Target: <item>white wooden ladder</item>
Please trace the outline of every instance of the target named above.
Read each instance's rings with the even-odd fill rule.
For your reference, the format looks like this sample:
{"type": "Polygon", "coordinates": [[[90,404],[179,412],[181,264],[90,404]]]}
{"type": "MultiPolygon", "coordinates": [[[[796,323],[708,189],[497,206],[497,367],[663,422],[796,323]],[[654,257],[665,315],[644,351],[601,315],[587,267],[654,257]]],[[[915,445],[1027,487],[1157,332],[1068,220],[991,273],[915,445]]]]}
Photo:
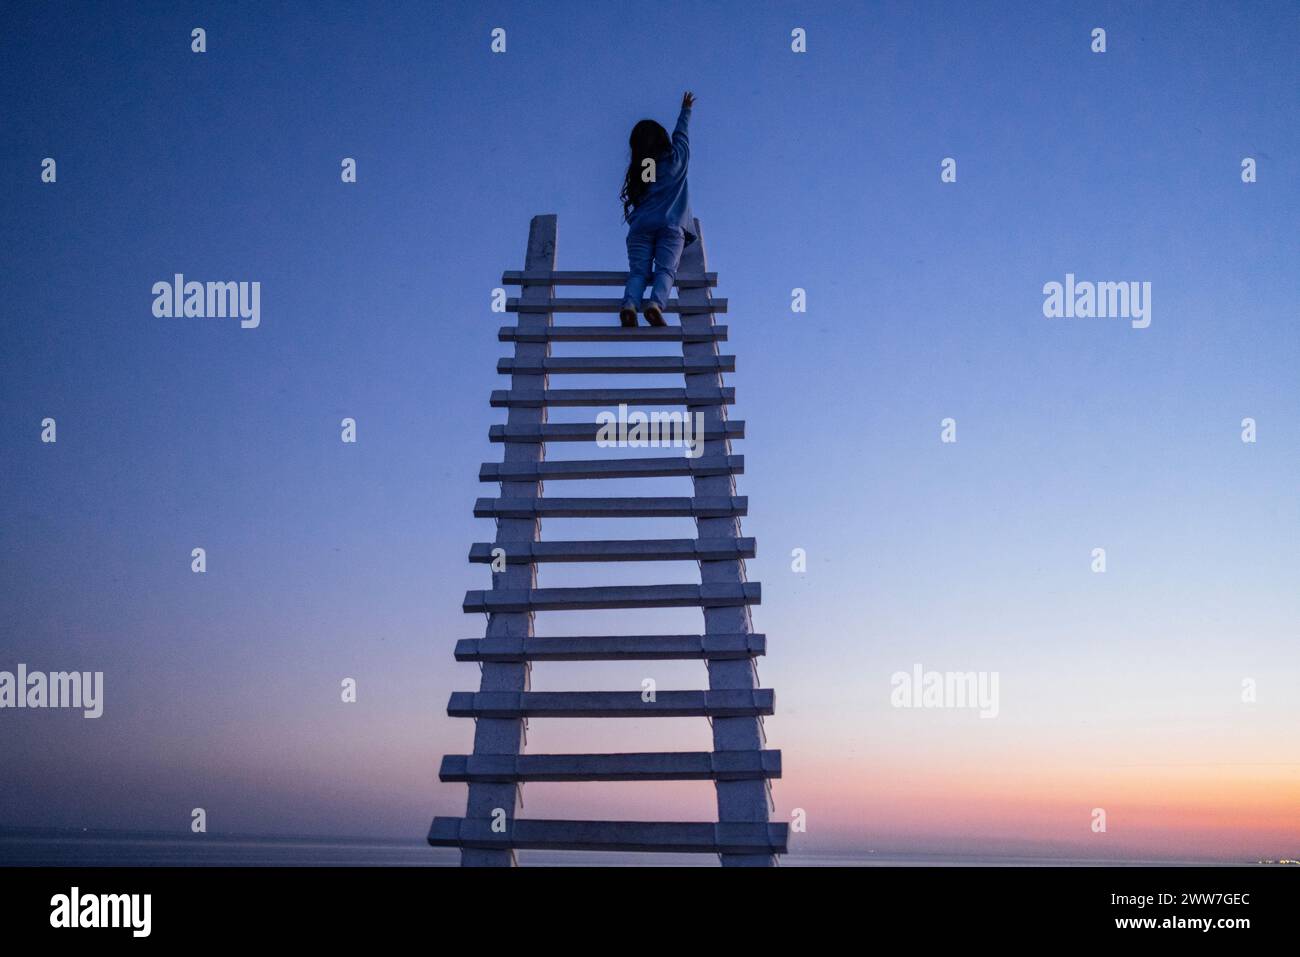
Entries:
{"type": "Polygon", "coordinates": [[[444,756],[440,780],[469,784],[465,817],[436,817],[427,836],[430,845],[460,847],[464,866],[512,865],[516,849],[696,852],[717,854],[725,866],[770,866],[786,848],[789,825],[769,822],[769,780],[781,776],[781,752],[763,748],[762,716],[774,713],[774,692],[758,687],[754,657],[765,654],[766,636],[753,633],[749,606],[760,602],[760,584],[745,579],[744,559],[755,555],[755,541],[740,534],[748,500],[735,492],[735,475],[743,472],[743,457],[731,453],[731,441],[744,436],[744,424],[725,415],[735,391],[723,384],[723,372],[734,371],[734,356],[718,354],[728,328],[714,323],[727,301],[710,297],[717,276],[707,272],[702,237],[685,249],[676,282],[679,294],[664,311],[680,316],[680,327],[555,326],[554,313],[618,313],[620,299],[556,299],[555,286],[623,286],[627,273],[556,271],[557,217],[545,214],[532,219],[524,271],[505,272],[502,282],[522,288],[506,305],[519,324],[500,329],[499,339],[514,343],[514,357],[500,360],[497,371],[511,376],[511,389],[492,392],[491,405],[508,409],[507,424],[491,427],[490,438],[504,447],[503,462],[483,464],[479,479],[500,484],[500,497],[478,499],[473,514],[497,519],[496,541],[472,545],[470,562],[491,563],[494,550],[504,550],[505,570],[494,572],[492,589],[467,593],[463,610],[488,614],[485,638],[458,641],[454,657],[481,664],[480,689],[452,694],[447,714],[476,719],[473,754],[444,756]],[[659,781],[711,780],[716,788],[718,819],[701,823],[517,819],[519,787],[528,782],[659,781]],[[595,424],[547,424],[548,406],[616,407],[620,404],[682,405],[704,417],[703,455],[546,462],[547,442],[596,440],[595,424]],[[712,724],[713,751],[598,754],[524,754],[526,719],[548,717],[624,718],[701,717],[712,724]],[[531,662],[701,659],[708,669],[708,691],[659,691],[647,702],[640,691],[530,692],[531,662]],[[702,634],[535,637],[534,616],[539,611],[673,607],[701,607],[702,634]],[[546,562],[698,561],[701,584],[537,588],[537,565],[546,562]],[[541,541],[541,519],[544,515],[582,518],[687,516],[695,518],[698,538],[603,541],[541,541]],[[692,497],[562,498],[542,495],[545,481],[689,475],[693,482],[692,497]],[[683,356],[571,358],[551,356],[552,342],[679,342],[683,356]],[[549,377],[562,374],[660,374],[684,376],[684,387],[550,389],[549,377]]]}

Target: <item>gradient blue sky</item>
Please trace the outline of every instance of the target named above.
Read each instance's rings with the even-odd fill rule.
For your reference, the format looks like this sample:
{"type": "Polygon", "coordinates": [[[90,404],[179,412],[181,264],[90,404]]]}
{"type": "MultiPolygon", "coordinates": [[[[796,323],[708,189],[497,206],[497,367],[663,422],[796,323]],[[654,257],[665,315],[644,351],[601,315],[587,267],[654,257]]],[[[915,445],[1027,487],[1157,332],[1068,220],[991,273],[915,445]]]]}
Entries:
{"type": "MultiPolygon", "coordinates": [[[[187,830],[191,807],[207,807],[212,831],[419,836],[434,813],[462,813],[465,788],[435,782],[439,756],[470,747],[471,722],[444,716],[447,694],[477,686],[477,669],[452,662],[454,640],[483,633],[459,601],[489,577],[463,558],[492,528],[471,516],[479,463],[501,457],[486,439],[500,345],[488,300],[504,269],[521,267],[530,215],[558,213],[560,268],[624,266],[617,194],[631,124],[647,115],[671,126],[683,88],[697,92],[690,190],[730,325],[750,514],[765,602],[754,614],[771,647],[759,673],[778,693],[768,741],[786,754],[776,811],[808,810],[807,848],[1059,846],[1103,854],[1295,855],[1300,838],[1299,504],[1297,15],[1294,3],[742,4],[655,3],[653,24],[614,4],[10,4],[0,45],[3,332],[0,387],[0,668],[104,670],[106,715],[0,712],[0,823],[187,830]],[[1002,673],[1001,718],[889,708],[889,674],[913,665],[1002,673]],[[262,325],[152,317],[150,286],[172,277],[262,282],[262,325]],[[1153,323],[1044,319],[1041,287],[1065,276],[1153,283],[1153,323]],[[1087,832],[1089,809],[1112,808],[1108,835],[1087,832]],[[339,443],[341,417],[358,419],[359,444],[339,443]],[[341,677],[358,679],[359,703],[339,703],[341,677]],[[43,417],[58,419],[58,445],[38,442],[43,417]],[[358,159],[359,183],[339,182],[343,156],[358,159]],[[209,53],[189,52],[192,27],[206,27],[209,53]],[[1259,421],[1258,444],[1239,441],[1242,417],[1259,421]],[[58,184],[38,180],[43,157],[58,159],[58,184]],[[1258,184],[1240,182],[1242,157],[1258,159],[1258,184]],[[208,574],[188,570],[194,546],[208,549],[208,574]],[[958,183],[939,183],[944,156],[958,159],[958,183]],[[790,313],[791,288],[808,290],[808,313],[790,313]],[[808,30],[808,54],[789,52],[794,26],[808,30]],[[508,29],[508,53],[488,52],[495,26],[508,29]],[[1239,702],[1243,677],[1259,681],[1259,702],[1239,702]],[[958,443],[938,442],[945,416],[958,420],[958,443]],[[1094,26],[1108,30],[1108,53],[1089,52],[1094,26]],[[808,550],[808,573],[789,571],[793,547],[808,550]],[[1108,573],[1088,570],[1096,546],[1108,549],[1108,573]]],[[[528,786],[525,815],[708,818],[711,787],[528,786]]],[[[708,747],[704,721],[532,723],[530,751],[708,747]]],[[[704,687],[698,663],[537,667],[534,688],[704,687]]],[[[698,614],[663,612],[636,623],[542,616],[541,632],[698,628],[698,614]]],[[[547,523],[545,537],[694,534],[687,523],[547,523]]],[[[603,581],[688,581],[695,568],[631,566],[603,581]]],[[[541,585],[596,583],[581,567],[542,570],[541,585]]]]}

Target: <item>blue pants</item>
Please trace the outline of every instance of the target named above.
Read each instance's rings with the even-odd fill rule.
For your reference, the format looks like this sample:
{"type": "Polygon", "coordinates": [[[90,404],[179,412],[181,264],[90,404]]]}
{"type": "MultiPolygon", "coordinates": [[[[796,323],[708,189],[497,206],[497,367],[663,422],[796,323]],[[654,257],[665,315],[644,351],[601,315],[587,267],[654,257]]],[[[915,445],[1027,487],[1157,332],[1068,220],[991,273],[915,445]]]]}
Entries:
{"type": "Polygon", "coordinates": [[[650,299],[662,309],[666,306],[675,278],[684,246],[684,233],[680,226],[633,226],[626,237],[630,273],[622,305],[639,308],[647,284],[654,278],[650,299]]]}

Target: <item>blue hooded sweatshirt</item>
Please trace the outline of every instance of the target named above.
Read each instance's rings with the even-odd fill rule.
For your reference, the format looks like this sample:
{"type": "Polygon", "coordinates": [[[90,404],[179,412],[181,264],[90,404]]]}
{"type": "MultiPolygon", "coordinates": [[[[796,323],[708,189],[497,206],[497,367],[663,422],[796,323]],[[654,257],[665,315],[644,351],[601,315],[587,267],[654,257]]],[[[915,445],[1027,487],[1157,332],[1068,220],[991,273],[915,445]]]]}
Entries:
{"type": "Polygon", "coordinates": [[[666,225],[682,227],[686,246],[695,241],[694,219],[689,202],[687,179],[690,151],[689,147],[688,128],[691,109],[683,106],[672,136],[671,150],[656,161],[656,180],[649,184],[647,192],[633,209],[628,219],[629,229],[648,229],[666,225]]]}

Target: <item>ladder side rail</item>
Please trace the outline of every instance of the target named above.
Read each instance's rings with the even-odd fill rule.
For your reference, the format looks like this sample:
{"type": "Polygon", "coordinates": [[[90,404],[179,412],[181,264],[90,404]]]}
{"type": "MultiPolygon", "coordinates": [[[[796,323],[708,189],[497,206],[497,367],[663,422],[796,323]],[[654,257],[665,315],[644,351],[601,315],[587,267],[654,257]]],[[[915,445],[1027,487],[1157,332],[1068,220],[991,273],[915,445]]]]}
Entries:
{"type": "MultiPolygon", "coordinates": [[[[524,744],[524,718],[478,718],[475,725],[473,754],[478,755],[520,754],[524,744]]],[[[470,782],[466,814],[469,819],[488,820],[501,808],[512,823],[518,809],[518,785],[507,782],[470,782]]],[[[531,220],[525,260],[526,272],[552,272],[556,264],[557,216],[537,215],[531,220]]],[[[528,662],[482,662],[480,692],[526,692],[530,686],[528,662]]],[[[520,296],[519,329],[540,332],[553,323],[551,312],[535,310],[555,297],[550,285],[523,285],[520,296]]],[[[540,518],[498,518],[495,542],[508,552],[512,543],[540,540],[540,518]]],[[[533,617],[529,611],[490,614],[485,637],[532,637],[533,617]]],[[[461,866],[512,866],[517,862],[512,849],[465,847],[461,853],[461,866]]],[[[507,565],[504,571],[493,574],[493,589],[534,588],[536,583],[536,563],[507,565]]],[[[505,445],[503,461],[512,465],[539,464],[544,458],[544,442],[505,445]]],[[[547,420],[545,407],[510,407],[507,423],[522,426],[539,426],[547,420]]],[[[543,494],[541,481],[502,482],[502,498],[539,498],[543,494]]],[[[515,359],[542,361],[550,355],[549,341],[516,341],[515,359]]],[[[546,390],[547,375],[529,373],[512,375],[511,390],[546,390]]]]}
{"type": "MultiPolygon", "coordinates": [[[[769,806],[765,780],[719,780],[715,782],[719,825],[768,822],[769,806]]],[[[717,340],[686,339],[686,333],[698,333],[715,323],[714,314],[706,309],[712,299],[707,287],[679,288],[684,334],[683,357],[709,360],[718,355],[717,340]]],[[[712,721],[714,752],[764,750],[759,717],[715,717],[712,721]]],[[[708,660],[709,690],[746,690],[758,687],[752,660],[708,660]]],[[[706,634],[750,634],[753,628],[747,607],[703,608],[706,634]]],[[[701,583],[744,583],[746,579],[742,560],[700,561],[701,583]]],[[[697,240],[684,250],[679,272],[686,277],[696,277],[708,271],[702,232],[698,220],[694,223],[697,240]]],[[[699,538],[741,538],[740,517],[697,518],[699,538]]],[[[734,475],[693,477],[695,496],[735,496],[734,475]]],[[[721,370],[685,374],[687,392],[709,393],[724,386],[721,370]]],[[[720,855],[723,866],[773,866],[776,858],[770,853],[724,853],[720,855]]],[[[723,433],[726,420],[726,405],[692,407],[702,415],[706,429],[723,433]]],[[[731,454],[730,440],[724,438],[704,442],[704,456],[725,456],[731,454]]]]}

